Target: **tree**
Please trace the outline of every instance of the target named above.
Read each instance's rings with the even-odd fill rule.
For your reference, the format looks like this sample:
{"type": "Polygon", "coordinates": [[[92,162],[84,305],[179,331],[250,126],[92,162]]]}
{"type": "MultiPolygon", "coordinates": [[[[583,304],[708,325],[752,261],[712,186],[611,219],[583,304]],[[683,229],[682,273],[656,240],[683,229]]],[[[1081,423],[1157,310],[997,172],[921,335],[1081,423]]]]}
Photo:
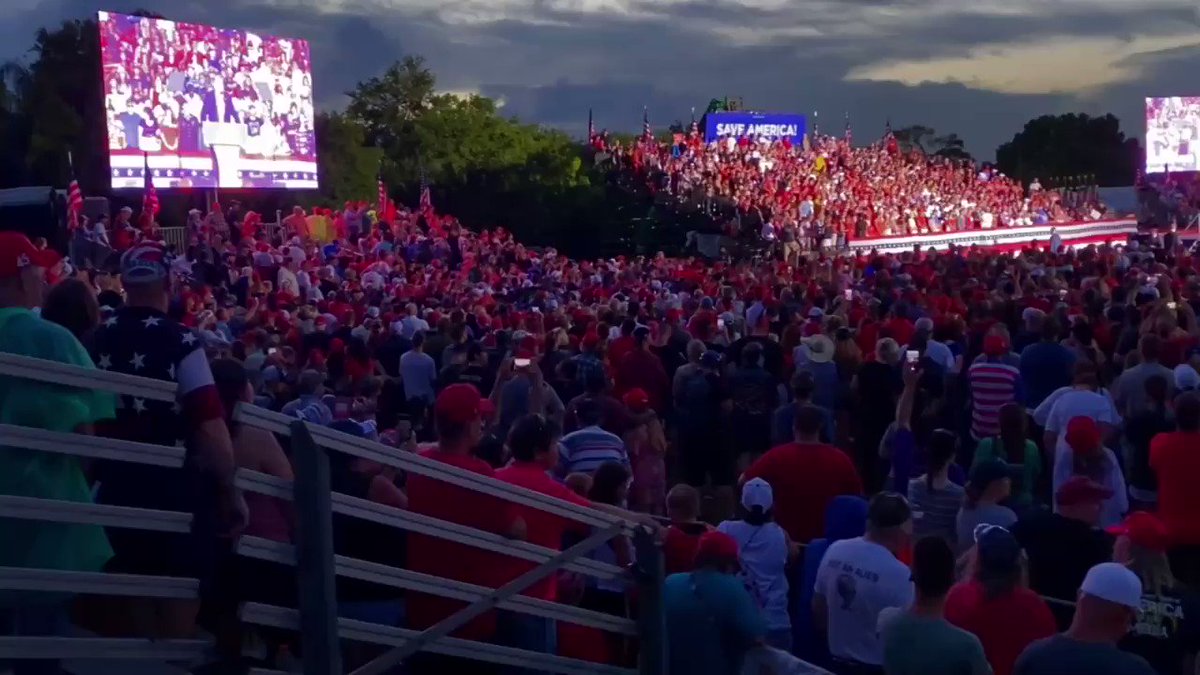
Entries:
{"type": "Polygon", "coordinates": [[[961,160],[968,160],[972,159],[971,155],[965,150],[964,141],[955,133],[940,135],[932,128],[920,124],[894,130],[893,134],[901,150],[906,153],[916,150],[928,155],[938,156],[961,160]]]}
{"type": "Polygon", "coordinates": [[[364,200],[374,204],[377,198],[377,179],[382,153],[379,149],[365,146],[365,129],[339,113],[322,113],[315,116],[314,125],[318,149],[318,169],[320,180],[320,195],[324,202],[338,204],[351,200],[364,200]]]}
{"type": "Polygon", "coordinates": [[[1057,116],[1047,115],[1030,120],[1018,134],[997,149],[996,156],[1000,170],[1025,182],[1038,178],[1049,181],[1074,176],[1091,175],[1100,186],[1125,186],[1133,184],[1142,153],[1139,142],[1133,138],[1127,138],[1120,128],[1120,120],[1110,113],[1097,118],[1085,114],[1071,113],[1057,116]]]}
{"type": "Polygon", "coordinates": [[[389,155],[404,153],[413,139],[415,121],[430,107],[435,95],[435,77],[425,64],[425,60],[418,56],[406,56],[387,69],[383,75],[359,82],[354,89],[346,93],[351,99],[346,112],[348,118],[362,125],[366,131],[367,144],[384,148],[389,155]]]}

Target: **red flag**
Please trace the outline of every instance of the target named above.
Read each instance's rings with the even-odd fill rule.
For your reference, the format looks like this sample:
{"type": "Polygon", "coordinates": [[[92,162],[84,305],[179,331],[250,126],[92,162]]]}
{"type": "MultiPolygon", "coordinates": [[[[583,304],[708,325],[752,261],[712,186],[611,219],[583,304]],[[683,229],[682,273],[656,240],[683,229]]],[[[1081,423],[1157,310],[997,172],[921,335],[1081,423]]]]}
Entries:
{"type": "Polygon", "coordinates": [[[143,218],[148,213],[150,220],[154,218],[160,210],[160,205],[156,190],[153,183],[151,171],[148,164],[148,153],[144,153],[144,192],[142,208],[143,218]]]}
{"type": "Polygon", "coordinates": [[[83,199],[80,187],[76,178],[73,167],[73,160],[70,153],[68,153],[68,159],[70,174],[70,180],[67,193],[67,210],[69,227],[73,230],[77,228],[79,224],[79,218],[83,211],[83,199]]]}

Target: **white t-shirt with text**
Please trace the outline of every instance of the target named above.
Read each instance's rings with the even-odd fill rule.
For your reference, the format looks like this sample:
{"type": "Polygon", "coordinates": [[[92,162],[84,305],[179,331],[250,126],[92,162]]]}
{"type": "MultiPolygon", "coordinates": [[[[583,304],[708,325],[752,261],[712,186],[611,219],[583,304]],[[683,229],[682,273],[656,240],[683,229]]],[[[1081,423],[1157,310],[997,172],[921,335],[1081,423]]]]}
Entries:
{"type": "Polygon", "coordinates": [[[872,665],[882,665],[882,645],[878,632],[878,621],[881,611],[889,607],[906,608],[912,604],[914,593],[910,570],[883,546],[858,537],[833,543],[826,551],[817,574],[814,592],[824,598],[827,609],[828,643],[831,654],[835,657],[872,665]]]}

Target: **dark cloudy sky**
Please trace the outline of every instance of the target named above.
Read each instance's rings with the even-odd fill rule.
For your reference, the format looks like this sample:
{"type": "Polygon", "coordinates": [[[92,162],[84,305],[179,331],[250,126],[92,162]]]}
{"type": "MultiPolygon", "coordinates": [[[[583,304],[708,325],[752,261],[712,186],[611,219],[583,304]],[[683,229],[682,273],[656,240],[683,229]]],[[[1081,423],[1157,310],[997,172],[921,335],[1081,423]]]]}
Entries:
{"type": "Polygon", "coordinates": [[[0,60],[23,56],[36,27],[105,10],[128,11],[141,7],[180,21],[207,23],[305,39],[312,43],[318,98],[325,108],[342,105],[342,93],[358,80],[377,74],[404,52],[425,55],[446,91],[482,93],[500,99],[510,114],[582,135],[589,106],[594,108],[598,126],[626,130],[639,129],[643,105],[657,127],[688,116],[692,105],[702,109],[714,96],[741,96],[753,109],[819,112],[822,126],[840,128],[848,112],[858,139],[879,135],[888,116],[895,127],[918,123],[963,135],[970,150],[986,160],[1033,115],[1074,111],[1118,114],[1127,133],[1142,136],[1142,98],[1147,95],[1200,94],[1200,0],[675,0],[139,0],[4,0],[5,18],[0,23],[0,60]]]}

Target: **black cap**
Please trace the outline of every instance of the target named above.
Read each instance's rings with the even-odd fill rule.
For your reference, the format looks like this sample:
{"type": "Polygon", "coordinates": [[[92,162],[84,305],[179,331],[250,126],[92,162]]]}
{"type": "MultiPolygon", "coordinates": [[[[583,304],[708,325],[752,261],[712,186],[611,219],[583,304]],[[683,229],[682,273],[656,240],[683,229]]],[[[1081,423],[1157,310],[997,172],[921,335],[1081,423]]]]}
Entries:
{"type": "Polygon", "coordinates": [[[978,560],[982,569],[998,572],[1006,572],[1015,568],[1019,563],[1021,547],[1013,534],[1003,527],[995,526],[981,525],[979,534],[976,538],[978,549],[978,560]]]}
{"type": "Polygon", "coordinates": [[[873,528],[891,528],[900,526],[912,519],[912,511],[907,499],[898,493],[890,492],[883,492],[874,496],[869,502],[867,514],[867,521],[873,528]]]}

